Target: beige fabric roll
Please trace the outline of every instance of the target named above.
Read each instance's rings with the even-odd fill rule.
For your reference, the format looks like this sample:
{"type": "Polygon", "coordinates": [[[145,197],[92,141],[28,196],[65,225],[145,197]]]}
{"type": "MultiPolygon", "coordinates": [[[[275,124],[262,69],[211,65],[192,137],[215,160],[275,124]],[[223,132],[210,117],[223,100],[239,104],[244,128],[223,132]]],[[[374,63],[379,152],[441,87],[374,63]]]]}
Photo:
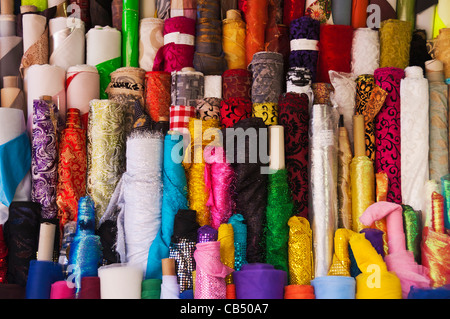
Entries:
{"type": "Polygon", "coordinates": [[[140,21],[139,32],[139,67],[147,71],[152,71],[153,67],[154,60],[158,49],[164,45],[163,30],[164,20],[157,18],[145,18],[140,21]]]}

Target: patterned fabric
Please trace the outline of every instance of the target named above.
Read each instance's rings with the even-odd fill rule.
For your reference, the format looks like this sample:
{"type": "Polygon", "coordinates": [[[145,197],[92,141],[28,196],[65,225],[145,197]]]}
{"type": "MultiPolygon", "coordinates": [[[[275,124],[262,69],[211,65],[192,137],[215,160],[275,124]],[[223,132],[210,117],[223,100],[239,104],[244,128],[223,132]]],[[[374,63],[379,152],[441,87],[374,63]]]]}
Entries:
{"type": "Polygon", "coordinates": [[[49,61],[49,45],[48,26],[38,40],[30,46],[28,50],[23,54],[20,66],[20,71],[23,76],[24,70],[32,65],[37,64],[47,64],[49,61]]]}
{"type": "Polygon", "coordinates": [[[309,4],[306,8],[305,12],[305,16],[308,16],[314,19],[319,21],[321,23],[326,23],[326,21],[330,18],[331,12],[331,0],[316,0],[309,4]]]}
{"type": "Polygon", "coordinates": [[[197,8],[196,1],[194,0],[174,0],[170,1],[170,17],[184,16],[192,19],[196,19],[197,13],[197,8]]]}
{"type": "Polygon", "coordinates": [[[403,21],[395,19],[383,21],[382,20],[379,32],[380,36],[380,68],[389,67],[394,67],[404,69],[409,65],[410,59],[410,45],[412,37],[412,32],[411,23],[407,21],[403,21]]]}
{"type": "Polygon", "coordinates": [[[31,167],[32,183],[31,198],[33,202],[40,203],[42,207],[42,217],[50,219],[56,217],[58,209],[56,202],[56,191],[58,180],[58,144],[57,121],[57,106],[52,102],[48,102],[44,100],[34,100],[33,105],[34,112],[32,118],[32,158],[31,167]]]}
{"type": "Polygon", "coordinates": [[[254,117],[258,117],[262,119],[266,125],[277,125],[278,123],[278,104],[276,103],[253,103],[252,108],[252,116],[254,117]]]}
{"type": "Polygon", "coordinates": [[[288,172],[288,180],[291,193],[295,206],[295,215],[303,217],[307,217],[308,213],[308,159],[309,139],[308,135],[309,129],[309,113],[308,106],[309,100],[306,94],[286,93],[280,97],[279,108],[279,125],[283,125],[285,132],[284,138],[285,148],[285,152],[286,168],[288,172]]]}
{"type": "Polygon", "coordinates": [[[220,118],[220,113],[221,99],[213,97],[207,97],[205,98],[197,101],[196,109],[197,113],[197,118],[204,120],[214,119],[219,120],[220,118]]]}
{"type": "Polygon", "coordinates": [[[198,72],[186,71],[187,72],[182,71],[178,72],[173,72],[171,79],[171,99],[172,105],[176,106],[178,105],[191,106],[195,107],[198,99],[202,99],[204,96],[204,77],[202,73],[198,72]]]}
{"type": "Polygon", "coordinates": [[[183,134],[187,134],[189,132],[188,127],[190,118],[196,118],[196,111],[195,107],[191,106],[178,105],[170,106],[170,130],[177,131],[183,134]]]}
{"type": "Polygon", "coordinates": [[[397,68],[379,68],[374,72],[375,83],[388,93],[384,104],[375,119],[375,138],[376,152],[374,165],[376,173],[380,171],[385,171],[389,179],[389,188],[387,198],[387,202],[393,202],[398,204],[402,204],[401,185],[401,147],[400,124],[400,84],[401,80],[404,76],[404,70],[397,68]]]}
{"type": "Polygon", "coordinates": [[[156,122],[162,119],[168,121],[170,115],[169,111],[171,100],[171,75],[169,72],[157,71],[151,71],[146,73],[145,78],[145,108],[147,113],[151,116],[152,120],[156,122]]]}
{"type": "Polygon", "coordinates": [[[252,74],[248,70],[242,69],[229,69],[223,73],[222,78],[222,89],[223,99],[236,98],[251,98],[251,92],[252,74]]]}
{"type": "Polygon", "coordinates": [[[232,127],[241,120],[248,118],[252,116],[252,102],[247,98],[239,98],[237,97],[235,98],[232,97],[221,101],[221,106],[220,110],[222,127],[226,128],[227,127],[232,127]]]}

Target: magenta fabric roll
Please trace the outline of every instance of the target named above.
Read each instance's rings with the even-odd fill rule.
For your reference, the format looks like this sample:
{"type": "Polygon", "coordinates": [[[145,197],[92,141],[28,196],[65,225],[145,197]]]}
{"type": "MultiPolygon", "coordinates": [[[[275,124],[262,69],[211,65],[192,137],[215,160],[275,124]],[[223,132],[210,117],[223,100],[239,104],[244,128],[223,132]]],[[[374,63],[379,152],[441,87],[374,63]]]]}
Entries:
{"type": "Polygon", "coordinates": [[[401,183],[401,154],[400,99],[400,83],[405,74],[404,69],[389,67],[375,69],[374,73],[375,83],[388,93],[383,106],[375,118],[375,158],[374,165],[376,173],[384,171],[388,174],[389,186],[387,197],[387,202],[393,202],[398,204],[402,204],[401,183]]]}
{"type": "Polygon", "coordinates": [[[164,21],[164,27],[163,31],[164,39],[164,44],[157,52],[154,60],[153,71],[167,71],[165,72],[179,71],[185,67],[193,67],[193,61],[195,49],[196,20],[183,16],[179,16],[177,17],[169,18],[164,21]]]}

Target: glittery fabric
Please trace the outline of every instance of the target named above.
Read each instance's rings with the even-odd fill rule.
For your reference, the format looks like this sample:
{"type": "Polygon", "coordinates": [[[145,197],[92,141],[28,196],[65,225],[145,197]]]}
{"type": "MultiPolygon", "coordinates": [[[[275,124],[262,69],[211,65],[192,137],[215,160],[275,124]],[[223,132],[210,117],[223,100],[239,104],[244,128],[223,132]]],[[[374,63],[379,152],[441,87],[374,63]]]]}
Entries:
{"type": "Polygon", "coordinates": [[[58,145],[57,118],[58,116],[56,104],[42,100],[34,100],[33,105],[34,113],[32,119],[32,151],[31,172],[32,180],[31,201],[41,204],[42,208],[41,214],[43,218],[52,218],[56,217],[58,210],[56,202],[58,175],[58,145]]]}
{"type": "Polygon", "coordinates": [[[7,274],[8,264],[7,262],[8,248],[5,241],[3,227],[4,229],[4,225],[0,225],[0,284],[6,284],[7,282],[7,274]]]}
{"type": "Polygon", "coordinates": [[[87,150],[88,167],[87,172],[87,194],[94,200],[97,219],[99,221],[106,209],[110,199],[122,174],[126,170],[125,157],[126,138],[125,133],[125,116],[126,112],[124,106],[110,100],[92,100],[90,103],[87,150]]]}
{"type": "Polygon", "coordinates": [[[162,119],[169,121],[169,110],[171,102],[171,76],[169,72],[159,71],[150,71],[145,74],[145,108],[147,113],[151,116],[152,120],[156,122],[162,119]]]}
{"type": "Polygon", "coordinates": [[[193,282],[192,273],[195,269],[195,263],[193,255],[195,248],[196,242],[185,239],[181,239],[175,243],[171,243],[169,250],[169,258],[175,259],[176,263],[176,272],[178,280],[180,287],[180,293],[193,288],[193,282]]]}
{"type": "Polygon", "coordinates": [[[350,229],[352,228],[352,201],[350,171],[350,167],[352,159],[352,152],[347,130],[343,127],[340,127],[339,132],[338,166],[338,215],[338,227],[350,229]]]}
{"type": "MultiPolygon", "coordinates": [[[[234,269],[235,259],[234,235],[233,225],[224,223],[219,226],[218,231],[218,239],[217,239],[220,243],[220,257],[223,264],[231,269],[234,269]]],[[[226,276],[225,280],[228,285],[233,283],[232,274],[226,276]]]]}
{"type": "Polygon", "coordinates": [[[407,205],[402,205],[403,211],[403,225],[405,234],[406,242],[406,249],[413,252],[414,258],[417,263],[421,265],[421,253],[420,246],[422,238],[422,231],[421,216],[420,212],[414,210],[411,206],[407,205]]]}
{"type": "Polygon", "coordinates": [[[443,222],[443,228],[450,229],[450,175],[445,175],[440,178],[441,184],[441,193],[444,198],[444,203],[443,222]]]}
{"type": "Polygon", "coordinates": [[[239,271],[243,265],[247,263],[246,257],[247,245],[247,226],[244,222],[244,217],[240,214],[235,214],[230,217],[228,222],[232,225],[234,238],[234,267],[231,267],[238,271],[239,271]]]}
{"type": "Polygon", "coordinates": [[[433,191],[431,201],[432,199],[432,209],[431,226],[434,232],[441,234],[445,234],[444,219],[444,210],[445,204],[444,206],[445,201],[444,196],[436,192],[434,192],[433,191]]]}
{"type": "MultiPolygon", "coordinates": [[[[386,172],[382,171],[375,174],[376,182],[376,202],[385,201],[387,200],[388,188],[389,180],[386,172]]],[[[386,219],[384,218],[377,221],[371,226],[371,228],[377,229],[383,232],[383,245],[384,255],[388,254],[388,236],[387,232],[386,219]]]]}
{"type": "Polygon", "coordinates": [[[288,220],[289,230],[288,252],[289,264],[289,283],[292,285],[309,285],[314,276],[312,241],[312,231],[309,222],[305,217],[297,216],[293,216],[288,220]]]}
{"type": "Polygon", "coordinates": [[[311,87],[312,87],[314,99],[313,100],[313,104],[326,104],[331,106],[331,101],[330,96],[333,91],[334,91],[334,87],[329,83],[315,83],[313,82],[311,87]]]}
{"type": "Polygon", "coordinates": [[[334,252],[332,264],[328,273],[328,276],[350,276],[350,267],[351,261],[349,257],[349,252],[348,250],[349,246],[349,242],[352,236],[353,236],[357,233],[349,229],[340,228],[336,230],[334,240],[334,252]]]}
{"type": "Polygon", "coordinates": [[[206,226],[201,226],[198,230],[197,244],[198,243],[203,243],[213,241],[217,241],[218,235],[218,230],[208,225],[204,225],[206,226]]]}
{"type": "Polygon", "coordinates": [[[78,202],[81,197],[85,195],[86,189],[86,173],[87,165],[86,142],[86,130],[81,128],[81,121],[79,109],[68,109],[66,123],[66,127],[61,133],[59,148],[58,179],[57,193],[58,217],[60,222],[61,231],[67,222],[77,220],[78,202]]]}
{"type": "Polygon", "coordinates": [[[425,227],[423,231],[422,247],[422,265],[429,269],[429,276],[431,280],[431,287],[441,287],[450,284],[450,253],[449,255],[450,247],[450,236],[445,234],[436,232],[430,227],[425,227]]]}

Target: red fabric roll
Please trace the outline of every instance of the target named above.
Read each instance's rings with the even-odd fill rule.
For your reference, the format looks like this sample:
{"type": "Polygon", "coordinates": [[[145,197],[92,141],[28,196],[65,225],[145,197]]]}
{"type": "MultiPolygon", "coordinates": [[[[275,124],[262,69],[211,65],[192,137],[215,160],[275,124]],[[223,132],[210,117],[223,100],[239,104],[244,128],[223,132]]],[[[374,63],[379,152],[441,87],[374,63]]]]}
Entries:
{"type": "Polygon", "coordinates": [[[237,97],[232,97],[221,101],[221,110],[220,108],[221,116],[221,124],[223,128],[227,128],[232,127],[241,120],[252,117],[252,103],[249,98],[237,97]]]}
{"type": "Polygon", "coordinates": [[[369,0],[353,0],[352,3],[351,24],[354,29],[359,28],[365,28],[367,25],[367,7],[369,4],[369,0]]]}
{"type": "Polygon", "coordinates": [[[312,285],[288,285],[286,286],[285,287],[285,292],[284,299],[315,299],[314,288],[312,285]]]}
{"type": "Polygon", "coordinates": [[[251,91],[252,77],[251,73],[247,70],[243,69],[229,69],[224,72],[222,76],[222,95],[223,99],[228,99],[234,97],[251,98],[251,91]]]}
{"type": "Polygon", "coordinates": [[[264,51],[265,41],[265,29],[269,19],[268,14],[268,0],[247,0],[247,7],[245,15],[246,21],[246,37],[245,41],[246,53],[246,62],[248,66],[251,62],[254,54],[261,51],[264,51]]]}
{"type": "Polygon", "coordinates": [[[334,25],[322,24],[320,30],[319,54],[317,75],[316,82],[331,83],[328,72],[332,70],[339,72],[351,73],[351,51],[352,45],[353,29],[351,26],[343,25],[334,25]]]}
{"type": "Polygon", "coordinates": [[[100,278],[98,277],[81,277],[80,289],[78,293],[77,299],[101,299],[100,286],[100,278]]]}
{"type": "Polygon", "coordinates": [[[169,112],[171,101],[171,75],[169,72],[159,71],[151,71],[146,73],[145,78],[146,89],[145,94],[145,107],[147,114],[151,117],[153,121],[157,122],[162,121],[169,121],[170,111],[169,112]]]}
{"type": "Polygon", "coordinates": [[[284,0],[283,17],[283,24],[287,26],[289,26],[291,22],[292,21],[303,16],[304,16],[305,10],[305,6],[306,0],[284,0]]]}

